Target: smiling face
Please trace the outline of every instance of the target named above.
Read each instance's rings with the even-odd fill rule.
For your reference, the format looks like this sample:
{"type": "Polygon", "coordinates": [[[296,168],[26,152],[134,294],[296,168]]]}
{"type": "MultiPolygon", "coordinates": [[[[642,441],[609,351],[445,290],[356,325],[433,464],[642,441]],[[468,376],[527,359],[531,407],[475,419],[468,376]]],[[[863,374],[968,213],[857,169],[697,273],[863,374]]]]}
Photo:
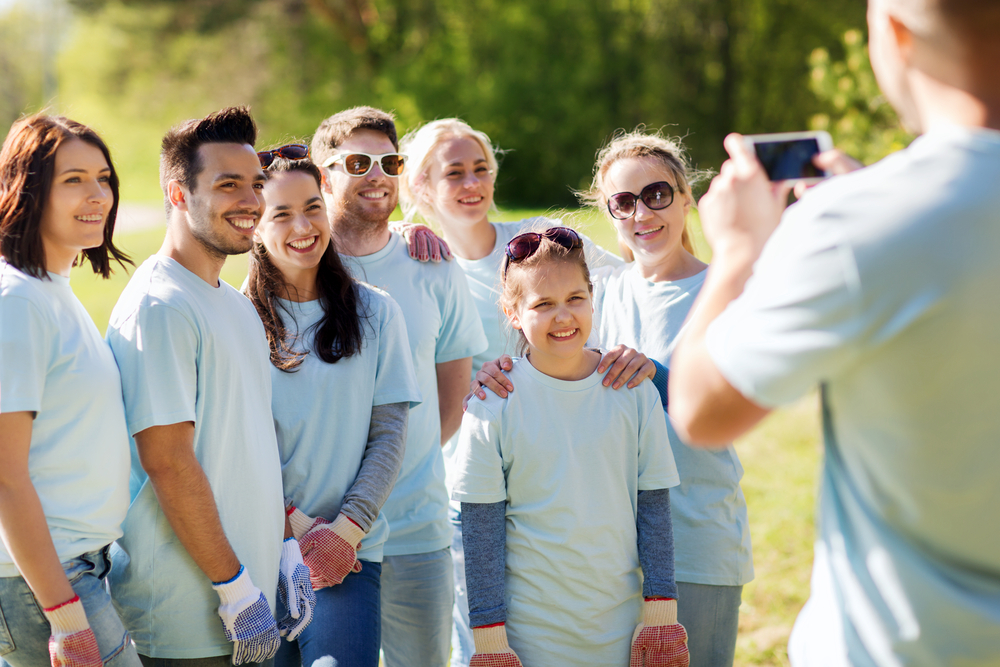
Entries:
{"type": "Polygon", "coordinates": [[[638,195],[646,185],[664,180],[674,186],[675,193],[673,203],[665,209],[651,210],[641,201],[637,201],[634,215],[624,220],[618,220],[607,216],[618,233],[620,239],[633,253],[637,262],[648,266],[685,261],[690,254],[681,246],[686,216],[692,204],[691,194],[678,191],[675,176],[660,162],[650,157],[622,158],[613,163],[608,169],[602,185],[602,196],[606,199],[619,192],[629,192],[638,195]]]}
{"type": "Polygon", "coordinates": [[[579,264],[566,260],[556,260],[526,268],[512,265],[506,280],[520,280],[520,298],[508,315],[512,327],[521,330],[527,340],[532,367],[554,377],[573,375],[578,366],[584,363],[584,346],[592,328],[593,308],[590,287],[579,264]]]}
{"type": "Polygon", "coordinates": [[[263,244],[272,262],[284,275],[287,282],[293,282],[295,274],[310,273],[314,284],[319,264],[330,241],[330,232],[325,205],[318,185],[311,174],[300,171],[274,173],[265,184],[264,193],[266,208],[253,238],[263,244]]]}
{"type": "Polygon", "coordinates": [[[450,225],[470,225],[486,221],[487,214],[493,203],[494,182],[488,161],[481,145],[471,137],[454,137],[443,141],[437,147],[429,162],[428,176],[419,194],[434,211],[439,222],[446,227],[450,225]]]}
{"type": "Polygon", "coordinates": [[[177,185],[183,196],[182,208],[188,212],[188,229],[198,242],[212,255],[219,258],[248,252],[252,244],[252,236],[263,210],[262,192],[265,178],[255,151],[252,146],[232,143],[207,143],[198,149],[202,169],[197,176],[194,189],[189,191],[181,185],[177,185]]]}
{"type": "Polygon", "coordinates": [[[101,246],[104,241],[104,229],[114,199],[110,183],[111,170],[101,150],[95,146],[80,139],[70,139],[56,150],[54,176],[48,199],[42,213],[39,229],[45,253],[47,270],[67,276],[73,262],[82,250],[101,246]]]}
{"type": "MultiPolygon", "coordinates": [[[[385,176],[379,163],[373,164],[369,172],[359,178],[346,173],[341,161],[324,170],[324,190],[329,196],[329,219],[335,224],[346,223],[349,227],[375,231],[386,227],[390,215],[398,203],[398,178],[385,176]]],[[[366,153],[372,155],[378,155],[397,152],[391,141],[384,133],[374,130],[360,129],[355,131],[335,149],[337,154],[354,153],[366,153]]]]}

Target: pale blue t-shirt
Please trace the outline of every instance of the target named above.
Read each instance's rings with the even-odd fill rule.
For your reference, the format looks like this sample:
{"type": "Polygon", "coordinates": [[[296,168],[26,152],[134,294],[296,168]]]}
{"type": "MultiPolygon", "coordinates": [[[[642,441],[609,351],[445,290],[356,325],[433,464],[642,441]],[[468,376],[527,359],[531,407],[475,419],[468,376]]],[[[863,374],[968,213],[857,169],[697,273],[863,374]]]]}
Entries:
{"type": "MultiPolygon", "coordinates": [[[[260,319],[249,300],[223,281],[215,288],[170,258],[153,255],[136,270],[113,310],[107,336],[121,371],[128,428],[132,435],[151,427],[191,421],[195,424],[194,451],[212,489],[226,538],[256,585],[274,608],[284,523],[281,469],[271,412],[271,383],[267,341],[260,319]]],[[[220,597],[181,544],[164,515],[132,443],[131,503],[109,577],[114,603],[140,654],[152,657],[184,659],[232,654],[217,612],[220,597]]]]}
{"type": "MultiPolygon", "coordinates": [[[[41,503],[57,556],[62,563],[107,545],[119,537],[128,504],[129,447],[119,373],[113,355],[97,330],[92,319],[71,290],[69,278],[48,272],[49,281],[29,276],[0,258],[0,413],[34,411],[28,457],[28,472],[41,503]]],[[[4,545],[0,541],[0,578],[21,575],[4,545]]]]}
{"type": "Polygon", "coordinates": [[[471,399],[463,419],[455,465],[453,501],[485,504],[506,501],[506,551],[505,592],[508,641],[525,665],[628,665],[632,634],[642,615],[642,574],[637,551],[637,492],[677,486],[679,479],[669,445],[661,399],[651,382],[613,392],[601,384],[603,376],[595,372],[579,382],[558,380],[538,371],[526,359],[517,359],[508,375],[517,389],[505,400],[489,391],[485,400],[471,399]]]}
{"type": "Polygon", "coordinates": [[[995,389],[1000,372],[1000,132],[941,126],[878,164],[816,187],[788,212],[764,250],[742,295],[708,328],[707,345],[712,358],[729,383],[750,399],[766,407],[788,403],[818,385],[822,386],[825,450],[812,593],[793,630],[789,654],[795,665],[996,665],[1000,659],[1000,523],[994,517],[1000,502],[1000,393],[995,389]]]}
{"type": "MultiPolygon", "coordinates": [[[[295,351],[311,350],[293,372],[286,372],[271,366],[272,408],[281,461],[285,495],[308,515],[333,520],[339,512],[345,495],[354,483],[365,454],[373,406],[400,403],[419,404],[420,396],[413,368],[404,319],[399,307],[386,293],[357,282],[358,311],[362,318],[363,344],[360,352],[331,364],[324,361],[312,350],[317,325],[325,315],[320,301],[297,302],[278,300],[288,336],[296,339],[292,346],[295,351]]],[[[358,559],[381,563],[383,545],[389,535],[389,524],[381,511],[359,546],[358,559]]]]}
{"type": "MultiPolygon", "coordinates": [[[[681,478],[679,487],[671,491],[670,500],[675,540],[675,565],[677,581],[710,585],[742,586],[754,578],[746,502],[740,486],[743,469],[732,445],[716,450],[688,447],[680,439],[667,418],[669,439],[681,478]]],[[[668,368],[675,341],[689,311],[703,284],[707,271],[676,281],[653,282],[642,277],[633,263],[615,269],[594,271],[594,326],[591,336],[592,344],[607,347],[622,343],[638,350],[668,368]]]]}
{"type": "Polygon", "coordinates": [[[340,256],[356,279],[369,283],[389,293],[402,309],[422,404],[410,409],[405,456],[397,482],[382,510],[390,525],[390,535],[382,550],[388,556],[425,553],[445,549],[451,544],[452,530],[447,517],[448,502],[440,438],[441,430],[437,385],[436,364],[472,356],[485,348],[486,341],[464,274],[453,262],[431,263],[417,262],[409,257],[406,245],[397,234],[391,234],[389,242],[382,250],[367,256],[340,256]]]}

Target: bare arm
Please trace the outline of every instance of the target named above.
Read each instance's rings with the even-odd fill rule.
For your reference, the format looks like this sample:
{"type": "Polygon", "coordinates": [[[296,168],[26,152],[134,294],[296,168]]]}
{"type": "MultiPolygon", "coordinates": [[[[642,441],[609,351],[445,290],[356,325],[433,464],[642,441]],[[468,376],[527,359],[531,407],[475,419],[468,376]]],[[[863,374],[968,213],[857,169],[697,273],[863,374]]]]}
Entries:
{"type": "Polygon", "coordinates": [[[158,501],[178,539],[198,566],[212,582],[229,581],[238,574],[240,563],[225,535],[214,499],[212,490],[202,468],[195,455],[193,446],[195,426],[193,422],[182,422],[175,424],[148,428],[136,434],[135,438],[141,465],[148,474],[158,501]]]}
{"type": "Polygon", "coordinates": [[[47,609],[72,599],[76,594],[71,587],[62,567],[55,549],[40,500],[30,478],[28,463],[33,417],[32,412],[22,411],[0,414],[0,537],[19,571],[43,607],[47,609]]]}
{"type": "Polygon", "coordinates": [[[463,412],[463,405],[472,371],[472,357],[468,357],[436,364],[437,386],[441,426],[441,444],[446,443],[459,428],[461,424],[463,412]]]}

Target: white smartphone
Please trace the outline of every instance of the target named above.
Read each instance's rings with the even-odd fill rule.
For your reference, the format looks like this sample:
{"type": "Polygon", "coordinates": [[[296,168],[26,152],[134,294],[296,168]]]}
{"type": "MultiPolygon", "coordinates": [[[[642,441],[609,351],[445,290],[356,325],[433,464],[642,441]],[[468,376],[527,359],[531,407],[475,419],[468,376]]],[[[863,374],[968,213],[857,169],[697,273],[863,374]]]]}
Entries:
{"type": "Polygon", "coordinates": [[[744,140],[748,148],[754,151],[758,159],[764,167],[771,181],[785,181],[814,183],[832,175],[813,164],[812,159],[816,154],[833,148],[832,140],[828,132],[822,131],[797,132],[745,135],[744,140]]]}

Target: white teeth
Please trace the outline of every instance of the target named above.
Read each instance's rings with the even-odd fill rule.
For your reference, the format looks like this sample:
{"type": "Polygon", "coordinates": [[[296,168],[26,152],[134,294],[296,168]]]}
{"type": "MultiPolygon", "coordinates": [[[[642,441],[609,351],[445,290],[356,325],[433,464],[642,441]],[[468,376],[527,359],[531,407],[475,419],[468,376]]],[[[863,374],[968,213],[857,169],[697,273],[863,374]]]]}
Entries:
{"type": "Polygon", "coordinates": [[[636,232],[636,235],[641,236],[643,236],[648,235],[661,230],[664,228],[662,226],[654,229],[651,229],[640,232],[636,232]]]}
{"type": "Polygon", "coordinates": [[[103,216],[98,214],[99,215],[94,215],[76,216],[76,219],[86,222],[95,222],[103,220],[103,216]]]}
{"type": "Polygon", "coordinates": [[[361,193],[361,196],[368,199],[380,199],[386,197],[388,193],[382,192],[377,192],[373,193],[361,193]]]}
{"type": "Polygon", "coordinates": [[[469,197],[458,200],[464,204],[471,204],[478,203],[483,200],[483,196],[477,196],[473,197],[469,197]]]}
{"type": "Polygon", "coordinates": [[[308,247],[314,244],[316,237],[311,237],[307,239],[302,239],[288,243],[294,248],[299,249],[303,249],[308,247]]]}
{"type": "Polygon", "coordinates": [[[254,219],[232,218],[228,220],[235,226],[241,229],[252,229],[254,226],[254,219]]]}
{"type": "Polygon", "coordinates": [[[554,337],[561,338],[566,338],[571,336],[575,334],[577,330],[573,330],[573,331],[561,333],[554,333],[550,334],[554,337]]]}

